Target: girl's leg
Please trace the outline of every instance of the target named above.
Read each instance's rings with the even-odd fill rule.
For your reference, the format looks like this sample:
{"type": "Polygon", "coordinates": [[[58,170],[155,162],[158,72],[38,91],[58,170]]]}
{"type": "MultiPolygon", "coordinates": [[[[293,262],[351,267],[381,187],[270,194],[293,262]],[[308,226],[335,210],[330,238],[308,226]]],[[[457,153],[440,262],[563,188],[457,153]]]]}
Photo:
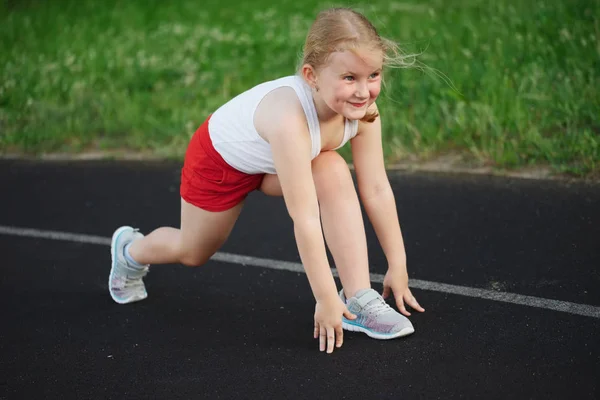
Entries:
{"type": "Polygon", "coordinates": [[[351,174],[345,160],[336,151],[326,151],[313,160],[313,175],[320,207],[324,237],[334,259],[344,291],[345,297],[350,298],[360,289],[370,288],[370,280],[366,237],[360,205],[351,174]]]}
{"type": "Polygon", "coordinates": [[[145,237],[131,227],[125,226],[121,227],[115,231],[111,244],[111,253],[112,263],[109,278],[109,291],[112,297],[117,303],[124,304],[142,300],[148,296],[142,279],[148,271],[147,264],[180,263],[191,266],[198,266],[203,264],[214,254],[227,238],[242,208],[242,202],[232,209],[222,212],[209,212],[189,204],[182,199],[181,214],[181,229],[163,227],[155,230],[145,237]],[[129,256],[140,265],[136,265],[127,260],[129,256]],[[129,244],[129,255],[125,254],[129,244]]]}
{"type": "MultiPolygon", "coordinates": [[[[336,151],[325,151],[312,161],[313,177],[315,184],[320,207],[323,229],[326,242],[335,262],[344,290],[345,298],[350,298],[360,289],[370,288],[370,282],[366,236],[359,201],[349,169],[344,159],[336,151]]],[[[265,194],[278,196],[283,195],[276,175],[265,175],[261,189],[265,194]]]]}
{"type": "MultiPolygon", "coordinates": [[[[320,207],[322,223],[325,239],[334,259],[343,287],[348,309],[361,308],[355,321],[341,320],[344,330],[365,332],[369,336],[380,339],[390,339],[414,333],[414,328],[408,319],[388,306],[382,307],[387,303],[374,291],[363,292],[360,299],[354,298],[359,290],[370,288],[370,282],[366,238],[359,201],[349,169],[343,158],[333,151],[322,153],[313,160],[312,171],[320,207]],[[372,307],[361,303],[361,301],[373,305],[372,307]]],[[[281,189],[277,190],[277,178],[273,175],[267,175],[261,188],[266,194],[281,194],[281,189]]]]}
{"type": "Polygon", "coordinates": [[[241,211],[243,203],[239,204],[231,209],[221,212],[209,212],[194,206],[181,199],[181,224],[180,229],[165,227],[158,228],[143,238],[132,243],[129,249],[129,253],[135,261],[141,264],[158,264],[179,263],[189,266],[199,266],[205,263],[222,245],[229,235],[241,211]]]}

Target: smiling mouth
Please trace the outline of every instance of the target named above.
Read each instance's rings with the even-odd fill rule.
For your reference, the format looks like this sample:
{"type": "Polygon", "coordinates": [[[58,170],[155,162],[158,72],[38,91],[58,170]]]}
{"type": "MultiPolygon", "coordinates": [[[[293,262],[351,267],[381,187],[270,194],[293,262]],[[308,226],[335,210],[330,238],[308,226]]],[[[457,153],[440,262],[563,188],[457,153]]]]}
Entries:
{"type": "Polygon", "coordinates": [[[367,104],[367,102],[358,103],[354,103],[350,102],[350,104],[357,108],[361,108],[367,104]]]}

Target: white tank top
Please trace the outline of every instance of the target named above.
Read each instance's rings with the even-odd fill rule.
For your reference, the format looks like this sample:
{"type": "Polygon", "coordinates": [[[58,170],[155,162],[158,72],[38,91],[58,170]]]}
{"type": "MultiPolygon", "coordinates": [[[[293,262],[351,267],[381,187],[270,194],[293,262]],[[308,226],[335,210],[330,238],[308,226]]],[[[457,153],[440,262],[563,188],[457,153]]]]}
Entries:
{"type": "MultiPolygon", "coordinates": [[[[273,90],[282,87],[292,87],[298,96],[307,119],[312,143],[311,160],[319,155],[321,150],[321,139],[319,122],[310,87],[299,75],[293,75],[260,84],[238,95],[217,109],[212,115],[209,121],[209,132],[214,148],[231,167],[248,174],[276,173],[270,144],[259,135],[254,126],[254,115],[258,105],[265,96],[273,90]]],[[[358,120],[346,120],[343,140],[336,149],[341,147],[357,134],[358,120]]]]}

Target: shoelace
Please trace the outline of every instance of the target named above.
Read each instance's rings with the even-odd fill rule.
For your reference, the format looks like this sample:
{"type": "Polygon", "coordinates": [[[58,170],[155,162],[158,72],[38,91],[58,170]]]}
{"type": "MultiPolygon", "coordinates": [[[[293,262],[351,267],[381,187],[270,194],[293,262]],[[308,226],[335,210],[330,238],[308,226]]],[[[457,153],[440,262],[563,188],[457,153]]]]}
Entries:
{"type": "Polygon", "coordinates": [[[138,271],[129,270],[125,277],[124,288],[131,288],[141,286],[143,285],[142,279],[148,274],[149,268],[146,267],[138,271]]]}
{"type": "Polygon", "coordinates": [[[128,280],[127,279],[123,287],[124,288],[128,289],[141,287],[143,286],[141,280],[136,280],[134,281],[128,280]]]}
{"type": "Polygon", "coordinates": [[[367,306],[366,304],[365,310],[378,316],[393,310],[382,298],[379,298],[373,301],[371,301],[367,306]]]}

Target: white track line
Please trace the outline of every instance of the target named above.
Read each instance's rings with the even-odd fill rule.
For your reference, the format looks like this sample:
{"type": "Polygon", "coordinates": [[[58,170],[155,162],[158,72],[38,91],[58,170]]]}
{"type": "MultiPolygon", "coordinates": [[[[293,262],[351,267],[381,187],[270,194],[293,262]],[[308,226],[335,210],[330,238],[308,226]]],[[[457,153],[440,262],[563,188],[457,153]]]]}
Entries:
{"type": "MultiPolygon", "coordinates": [[[[528,306],[563,312],[571,314],[586,316],[600,319],[600,307],[588,305],[505,292],[461,286],[423,280],[411,279],[408,285],[412,288],[427,290],[484,299],[528,306]]],[[[5,226],[0,225],[0,234],[33,238],[40,238],[91,244],[110,245],[112,238],[91,235],[34,229],[5,226]]],[[[280,270],[290,271],[298,273],[305,273],[303,266],[299,263],[218,252],[211,259],[217,261],[280,270]]],[[[372,282],[383,284],[384,274],[370,274],[372,282]]],[[[337,271],[332,269],[334,276],[338,276],[337,271]]]]}

